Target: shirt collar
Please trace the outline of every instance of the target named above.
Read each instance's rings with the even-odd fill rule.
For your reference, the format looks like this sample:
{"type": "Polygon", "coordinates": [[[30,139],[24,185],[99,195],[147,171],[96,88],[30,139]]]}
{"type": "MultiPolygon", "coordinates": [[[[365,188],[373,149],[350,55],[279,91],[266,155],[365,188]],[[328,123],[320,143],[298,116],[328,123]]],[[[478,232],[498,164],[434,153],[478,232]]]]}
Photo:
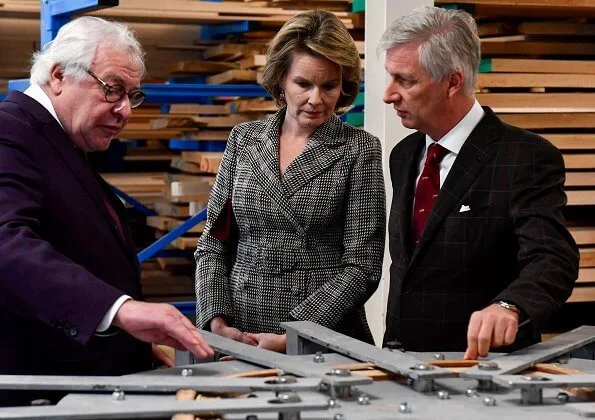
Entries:
{"type": "Polygon", "coordinates": [[[29,87],[23,93],[36,101],[46,109],[55,119],[60,125],[64,129],[63,125],[58,117],[56,112],[50,99],[46,92],[38,85],[35,83],[31,83],[29,87]]]}
{"type": "MultiPolygon", "coordinates": [[[[460,122],[438,141],[439,144],[457,156],[465,141],[484,116],[485,112],[477,100],[475,100],[474,104],[460,122]]],[[[435,142],[430,136],[426,135],[426,149],[431,144],[435,142]]]]}

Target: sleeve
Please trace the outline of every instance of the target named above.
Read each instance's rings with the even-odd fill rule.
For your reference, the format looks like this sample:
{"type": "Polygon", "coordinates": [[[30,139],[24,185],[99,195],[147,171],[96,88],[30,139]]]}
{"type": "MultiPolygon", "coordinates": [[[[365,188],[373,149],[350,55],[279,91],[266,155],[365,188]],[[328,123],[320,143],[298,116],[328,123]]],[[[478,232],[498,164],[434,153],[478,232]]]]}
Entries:
{"type": "Polygon", "coordinates": [[[238,126],[231,131],[226,147],[208,203],[206,224],[194,254],[196,262],[195,282],[196,302],[196,326],[201,329],[209,329],[209,323],[212,318],[219,316],[232,317],[232,308],[228,285],[228,277],[230,269],[230,254],[233,250],[229,247],[229,242],[224,241],[214,233],[214,227],[219,223],[220,217],[225,217],[224,212],[231,212],[231,200],[236,162],[236,148],[238,133],[238,126]]]}
{"type": "Polygon", "coordinates": [[[19,130],[19,137],[36,139],[38,135],[30,129],[14,130],[13,122],[4,120],[15,133],[0,135],[0,308],[25,319],[37,321],[64,334],[68,338],[85,345],[108,309],[123,293],[95,276],[63,254],[57,251],[43,236],[43,223],[52,223],[44,220],[44,202],[52,199],[44,194],[48,188],[43,172],[43,164],[37,159],[32,147],[27,147],[27,142],[15,140],[19,130]]]}
{"type": "Polygon", "coordinates": [[[364,304],[377,288],[381,277],[386,225],[386,206],[384,181],[382,167],[382,154],[379,139],[370,136],[366,138],[359,150],[355,150],[356,158],[347,187],[346,207],[343,236],[344,253],[342,259],[343,270],[334,278],[317,289],[300,304],[291,311],[290,315],[297,320],[309,320],[333,329],[341,322],[345,315],[364,304]]]}
{"type": "Polygon", "coordinates": [[[541,330],[543,325],[560,307],[569,297],[578,276],[579,253],[574,240],[565,225],[562,210],[567,201],[564,191],[565,173],[564,163],[561,154],[553,145],[541,139],[542,145],[532,148],[529,154],[521,155],[528,160],[522,165],[514,165],[514,183],[511,201],[511,213],[515,234],[518,241],[519,275],[494,301],[503,300],[510,301],[517,305],[530,320],[535,334],[541,330]]]}

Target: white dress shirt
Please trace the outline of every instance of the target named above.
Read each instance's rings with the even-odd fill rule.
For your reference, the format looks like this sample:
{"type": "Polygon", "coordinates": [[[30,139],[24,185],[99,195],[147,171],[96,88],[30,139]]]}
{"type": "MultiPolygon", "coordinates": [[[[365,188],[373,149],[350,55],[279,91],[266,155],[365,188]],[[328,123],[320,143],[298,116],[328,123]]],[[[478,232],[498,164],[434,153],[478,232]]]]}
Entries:
{"type": "MultiPolygon", "coordinates": [[[[484,116],[485,112],[476,99],[474,104],[462,120],[446,134],[442,138],[437,140],[438,143],[449,151],[440,163],[440,188],[441,188],[461,149],[466,140],[484,116]]],[[[426,135],[426,143],[420,160],[418,165],[418,169],[415,186],[417,185],[425,164],[428,148],[435,140],[426,135]]]]}
{"type": "MultiPolygon", "coordinates": [[[[38,84],[33,83],[25,90],[24,94],[30,97],[36,101],[46,109],[53,116],[63,129],[64,129],[63,125],[58,117],[51,101],[49,97],[38,84]]],[[[117,312],[125,301],[126,301],[132,298],[127,295],[121,295],[108,310],[104,316],[95,331],[100,333],[105,331],[110,327],[117,312]]]]}

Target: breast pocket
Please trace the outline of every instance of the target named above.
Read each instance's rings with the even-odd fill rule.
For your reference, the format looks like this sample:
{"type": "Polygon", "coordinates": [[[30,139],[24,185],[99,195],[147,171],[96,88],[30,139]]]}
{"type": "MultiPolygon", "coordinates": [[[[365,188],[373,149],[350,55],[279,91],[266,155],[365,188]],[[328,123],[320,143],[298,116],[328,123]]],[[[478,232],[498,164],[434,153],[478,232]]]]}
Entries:
{"type": "Polygon", "coordinates": [[[445,241],[454,246],[460,245],[465,246],[472,244],[476,246],[481,246],[492,227],[495,215],[495,207],[493,203],[489,201],[488,196],[479,196],[476,195],[460,201],[454,208],[450,215],[446,218],[444,226],[444,237],[445,241]]]}

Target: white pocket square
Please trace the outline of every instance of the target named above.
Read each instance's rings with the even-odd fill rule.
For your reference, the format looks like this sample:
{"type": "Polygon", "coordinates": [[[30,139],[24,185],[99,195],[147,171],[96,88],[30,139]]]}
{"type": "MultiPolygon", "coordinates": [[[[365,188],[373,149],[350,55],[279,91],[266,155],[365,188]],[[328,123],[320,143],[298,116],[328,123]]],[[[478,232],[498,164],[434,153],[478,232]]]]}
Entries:
{"type": "Polygon", "coordinates": [[[467,212],[471,210],[469,206],[465,205],[462,205],[459,211],[460,213],[467,212]]]}

